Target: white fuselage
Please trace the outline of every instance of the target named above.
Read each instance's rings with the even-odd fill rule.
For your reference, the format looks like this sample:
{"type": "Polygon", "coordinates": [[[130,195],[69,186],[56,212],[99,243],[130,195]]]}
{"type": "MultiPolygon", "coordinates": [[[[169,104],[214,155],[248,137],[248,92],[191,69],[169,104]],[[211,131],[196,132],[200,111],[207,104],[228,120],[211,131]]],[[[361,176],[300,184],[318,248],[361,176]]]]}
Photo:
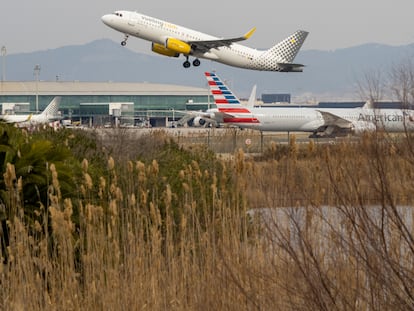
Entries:
{"type": "MultiPolygon", "coordinates": [[[[103,22],[110,27],[129,36],[130,35],[162,45],[165,45],[167,39],[172,38],[180,40],[184,42],[205,41],[213,41],[222,39],[207,34],[184,27],[135,12],[125,11],[117,11],[116,14],[109,14],[102,17],[103,22]]],[[[235,43],[231,43],[226,46],[222,46],[201,52],[196,50],[189,53],[194,57],[208,59],[232,66],[257,70],[279,71],[283,68],[277,66],[278,62],[284,62],[284,59],[271,59],[266,53],[266,51],[262,51],[248,47],[235,43]]]]}
{"type": "MultiPolygon", "coordinates": [[[[383,130],[387,132],[401,132],[414,130],[414,111],[406,109],[377,109],[365,108],[349,108],[317,109],[321,112],[328,112],[352,123],[352,128],[357,132],[377,130],[375,129],[383,130]]],[[[336,125],[341,124],[338,121],[336,125]]]]}
{"type": "Polygon", "coordinates": [[[0,120],[1,120],[8,123],[23,123],[27,124],[44,123],[48,123],[58,119],[57,115],[53,117],[44,115],[45,114],[35,114],[31,115],[29,114],[25,114],[23,115],[2,115],[0,116],[0,120]]]}
{"type": "Polygon", "coordinates": [[[386,109],[350,108],[346,109],[336,108],[303,108],[297,107],[287,108],[267,107],[265,108],[250,108],[251,116],[253,119],[257,119],[257,122],[243,122],[241,120],[249,116],[245,113],[236,116],[236,118],[224,119],[224,123],[231,123],[240,127],[249,128],[265,131],[284,131],[315,132],[330,127],[345,130],[347,129],[358,132],[380,129],[390,132],[403,132],[406,130],[414,130],[414,112],[405,110],[395,109],[386,109]],[[324,120],[323,111],[335,116],[340,120],[324,120]]]}
{"type": "Polygon", "coordinates": [[[9,115],[5,114],[0,116],[0,120],[1,120],[8,123],[17,123],[29,121],[30,115],[24,114],[26,115],[9,115]]]}
{"type": "Polygon", "coordinates": [[[253,112],[260,123],[260,130],[281,131],[298,131],[311,132],[318,128],[323,124],[323,120],[320,114],[315,109],[309,108],[298,108],[294,110],[290,108],[255,108],[253,112]]]}
{"type": "Polygon", "coordinates": [[[32,114],[10,114],[0,115],[0,120],[9,123],[15,123],[27,125],[32,124],[40,124],[53,122],[61,119],[61,117],[58,113],[59,105],[62,98],[58,96],[53,98],[53,99],[45,109],[42,113],[32,114]]]}

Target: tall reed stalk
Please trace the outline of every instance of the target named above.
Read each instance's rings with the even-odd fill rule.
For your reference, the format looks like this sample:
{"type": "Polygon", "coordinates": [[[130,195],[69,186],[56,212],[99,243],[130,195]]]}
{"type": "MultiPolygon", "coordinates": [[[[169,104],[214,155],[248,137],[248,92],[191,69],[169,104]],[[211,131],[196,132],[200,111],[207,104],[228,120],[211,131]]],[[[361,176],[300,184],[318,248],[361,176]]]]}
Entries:
{"type": "Polygon", "coordinates": [[[10,202],[5,202],[9,239],[6,252],[1,253],[6,260],[1,273],[0,308],[6,310],[308,310],[394,309],[405,310],[414,308],[413,178],[414,174],[412,154],[404,140],[371,135],[356,141],[345,141],[336,145],[297,144],[293,139],[286,154],[279,145],[269,145],[268,160],[247,159],[242,151],[237,151],[230,159],[214,161],[215,171],[194,160],[182,166],[175,177],[164,175],[159,159],[147,162],[132,159],[119,161],[108,156],[106,172],[94,180],[88,160],[83,160],[79,196],[65,199],[60,192],[59,172],[50,164],[49,206],[40,206],[36,212],[42,214],[44,221],[28,226],[25,217],[23,194],[12,165],[8,165],[4,180],[10,202]]]}

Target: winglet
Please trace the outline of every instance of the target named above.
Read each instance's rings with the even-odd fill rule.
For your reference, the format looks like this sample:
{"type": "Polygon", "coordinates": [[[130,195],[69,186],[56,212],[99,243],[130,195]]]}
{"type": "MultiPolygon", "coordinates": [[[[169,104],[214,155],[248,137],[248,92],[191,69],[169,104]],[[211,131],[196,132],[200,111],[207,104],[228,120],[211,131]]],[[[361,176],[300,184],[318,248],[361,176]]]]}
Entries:
{"type": "Polygon", "coordinates": [[[246,33],[243,37],[245,39],[249,39],[256,30],[256,27],[253,27],[251,30],[246,33]]]}

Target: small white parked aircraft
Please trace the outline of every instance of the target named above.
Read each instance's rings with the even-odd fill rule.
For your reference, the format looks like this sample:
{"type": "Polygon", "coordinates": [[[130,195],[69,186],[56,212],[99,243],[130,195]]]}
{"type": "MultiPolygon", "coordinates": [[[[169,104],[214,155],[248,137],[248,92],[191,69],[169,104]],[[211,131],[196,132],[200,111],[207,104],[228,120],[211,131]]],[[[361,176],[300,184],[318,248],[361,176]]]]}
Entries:
{"type": "Polygon", "coordinates": [[[45,109],[44,111],[38,114],[22,114],[10,115],[8,114],[0,115],[0,120],[8,123],[27,124],[38,124],[49,123],[61,119],[61,117],[58,113],[60,101],[62,97],[58,96],[53,98],[53,99],[45,109]]]}
{"type": "Polygon", "coordinates": [[[234,125],[243,128],[248,128],[266,131],[301,132],[311,132],[313,137],[323,136],[328,137],[343,136],[349,134],[359,134],[366,131],[383,130],[389,132],[414,131],[414,111],[405,109],[373,109],[368,101],[363,107],[355,108],[335,108],[277,107],[259,107],[243,106],[240,101],[215,73],[205,72],[206,77],[217,108],[198,113],[197,118],[203,119],[207,122],[215,122],[234,125]]]}
{"type": "Polygon", "coordinates": [[[267,50],[258,50],[235,43],[249,38],[255,30],[255,27],[241,37],[226,39],[219,38],[152,17],[135,12],[127,11],[117,11],[113,13],[102,16],[103,23],[125,35],[124,39],[120,44],[126,45],[127,40],[130,35],[152,42],[152,51],[170,57],[178,57],[181,53],[186,57],[186,61],[182,65],[186,68],[190,67],[189,56],[194,56],[193,66],[200,66],[200,58],[208,59],[232,66],[254,70],[288,72],[302,72],[304,65],[292,63],[305,40],[309,32],[299,30],[267,50]]]}

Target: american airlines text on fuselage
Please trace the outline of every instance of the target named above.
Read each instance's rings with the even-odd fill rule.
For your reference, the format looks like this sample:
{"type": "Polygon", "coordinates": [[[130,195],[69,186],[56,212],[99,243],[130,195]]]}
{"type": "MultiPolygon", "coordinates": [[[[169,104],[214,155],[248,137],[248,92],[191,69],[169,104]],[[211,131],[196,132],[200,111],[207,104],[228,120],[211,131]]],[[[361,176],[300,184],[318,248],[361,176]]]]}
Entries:
{"type": "Polygon", "coordinates": [[[359,116],[358,121],[380,122],[404,122],[405,117],[409,116],[407,113],[403,112],[403,115],[389,114],[384,113],[382,114],[366,114],[360,113],[359,116]]]}

